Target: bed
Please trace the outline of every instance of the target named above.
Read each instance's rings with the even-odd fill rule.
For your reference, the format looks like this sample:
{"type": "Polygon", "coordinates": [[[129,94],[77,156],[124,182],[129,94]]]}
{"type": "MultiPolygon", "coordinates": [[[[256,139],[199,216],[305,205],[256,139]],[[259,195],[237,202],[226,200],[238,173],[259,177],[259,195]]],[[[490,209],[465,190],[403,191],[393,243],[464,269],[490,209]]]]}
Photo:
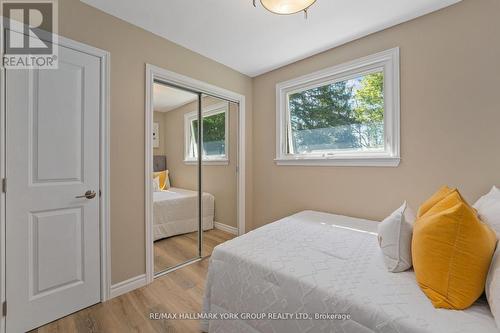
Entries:
{"type": "MultiPolygon", "coordinates": [[[[198,231],[198,192],[180,188],[172,187],[166,190],[153,193],[153,232],[155,241],[164,238],[187,233],[198,231]]],[[[209,193],[202,193],[202,203],[203,211],[202,222],[203,230],[209,230],[214,228],[214,216],[215,212],[214,207],[215,203],[215,199],[213,195],[209,193]]],[[[165,156],[154,156],[154,172],[167,170],[165,156]]]]}
{"type": "Polygon", "coordinates": [[[217,246],[211,255],[204,300],[204,313],[214,319],[201,321],[201,329],[205,332],[287,332],[351,332],[355,333],[372,332],[455,332],[499,332],[485,299],[481,298],[469,309],[462,311],[435,309],[417,285],[413,271],[392,274],[386,270],[377,241],[377,222],[312,211],[303,211],[260,228],[217,246]],[[329,314],[336,314],[345,320],[304,320],[294,317],[289,320],[267,320],[279,313],[282,317],[288,313],[305,313],[307,318],[315,318],[315,314],[320,314],[324,319],[329,314]],[[242,320],[252,314],[261,314],[262,318],[242,320]],[[233,316],[234,320],[219,320],[224,316],[233,316]]]}
{"type": "MultiPolygon", "coordinates": [[[[198,231],[198,192],[179,188],[170,188],[169,190],[158,192],[154,192],[153,197],[154,203],[153,210],[154,222],[153,226],[154,232],[154,240],[158,240],[164,238],[187,233],[198,231]]],[[[202,199],[203,213],[203,217],[202,222],[203,226],[203,230],[209,230],[214,228],[214,196],[208,193],[203,193],[202,199]]]]}

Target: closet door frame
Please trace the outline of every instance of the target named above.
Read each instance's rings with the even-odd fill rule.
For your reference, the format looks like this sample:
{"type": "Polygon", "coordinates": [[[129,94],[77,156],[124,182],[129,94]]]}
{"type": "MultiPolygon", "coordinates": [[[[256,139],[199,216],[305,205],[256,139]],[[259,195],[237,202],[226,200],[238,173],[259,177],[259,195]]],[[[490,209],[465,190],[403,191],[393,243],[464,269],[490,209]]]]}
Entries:
{"type": "MultiPolygon", "coordinates": [[[[153,222],[153,188],[150,180],[153,169],[152,139],[153,125],[153,83],[159,82],[193,92],[198,94],[198,118],[201,114],[201,95],[207,95],[223,99],[231,102],[238,103],[239,107],[238,136],[238,144],[237,191],[238,195],[237,204],[237,213],[238,235],[245,233],[245,96],[171,71],[146,63],[145,74],[145,246],[146,274],[146,284],[151,283],[154,279],[153,222]]],[[[198,256],[159,274],[163,275],[202,259],[202,240],[201,215],[202,171],[200,166],[201,158],[201,145],[198,145],[198,184],[200,213],[198,217],[199,221],[199,231],[198,235],[199,243],[198,256]]],[[[198,130],[201,131],[201,125],[198,130]]]]}

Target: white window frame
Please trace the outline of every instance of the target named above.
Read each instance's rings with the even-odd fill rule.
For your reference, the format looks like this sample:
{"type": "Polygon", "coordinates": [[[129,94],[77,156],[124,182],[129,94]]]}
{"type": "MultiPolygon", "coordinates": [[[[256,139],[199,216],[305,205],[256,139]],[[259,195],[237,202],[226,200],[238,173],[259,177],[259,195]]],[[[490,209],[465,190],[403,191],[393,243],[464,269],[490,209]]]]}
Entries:
{"type": "Polygon", "coordinates": [[[399,48],[398,47],[348,62],[277,84],[276,89],[276,157],[275,161],[277,165],[326,166],[374,166],[397,167],[400,162],[400,85],[399,62],[399,48]],[[384,132],[385,146],[384,151],[376,152],[353,151],[349,152],[334,152],[311,154],[288,154],[287,149],[287,133],[290,127],[288,104],[288,97],[290,93],[302,91],[332,83],[343,81],[371,73],[384,72],[384,132]]]}
{"type": "MultiPolygon", "coordinates": [[[[223,113],[225,113],[225,153],[221,155],[214,155],[208,156],[204,155],[202,159],[203,164],[220,165],[229,165],[229,102],[223,102],[205,107],[202,112],[202,118],[207,117],[223,113]]],[[[191,145],[195,145],[195,139],[193,135],[192,126],[193,121],[198,119],[198,111],[194,111],[184,114],[184,163],[193,165],[198,163],[197,158],[189,157],[190,147],[191,145]]],[[[201,120],[199,123],[202,124],[201,120]]]]}

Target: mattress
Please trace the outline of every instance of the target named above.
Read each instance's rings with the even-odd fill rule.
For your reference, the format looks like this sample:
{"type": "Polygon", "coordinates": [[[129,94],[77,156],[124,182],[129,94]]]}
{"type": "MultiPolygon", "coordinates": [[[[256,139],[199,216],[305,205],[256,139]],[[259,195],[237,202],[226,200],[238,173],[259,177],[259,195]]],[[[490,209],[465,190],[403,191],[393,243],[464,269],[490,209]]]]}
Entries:
{"type": "MultiPolygon", "coordinates": [[[[198,230],[198,192],[179,188],[169,188],[169,190],[153,193],[153,224],[154,240],[158,240],[164,238],[186,233],[193,232],[198,230]]],[[[203,193],[202,198],[203,216],[202,220],[203,230],[213,229],[214,225],[214,207],[215,199],[213,195],[208,193],[203,193]]]]}
{"type": "Polygon", "coordinates": [[[391,273],[386,270],[377,241],[377,222],[312,211],[304,211],[265,226],[217,246],[211,255],[204,300],[205,317],[214,318],[200,322],[203,332],[271,332],[275,333],[310,332],[403,332],[407,333],[442,332],[452,333],[465,332],[499,332],[485,299],[481,299],[465,311],[435,309],[417,285],[414,272],[391,273]],[[287,320],[283,319],[289,314],[296,314],[287,320]],[[226,321],[220,318],[233,318],[226,321]]]}

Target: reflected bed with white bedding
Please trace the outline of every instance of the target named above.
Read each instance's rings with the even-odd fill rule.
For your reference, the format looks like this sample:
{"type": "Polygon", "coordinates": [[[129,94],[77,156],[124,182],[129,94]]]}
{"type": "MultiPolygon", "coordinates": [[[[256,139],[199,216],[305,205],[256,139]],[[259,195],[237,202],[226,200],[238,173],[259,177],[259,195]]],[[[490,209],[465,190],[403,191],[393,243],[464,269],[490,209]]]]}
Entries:
{"type": "MultiPolygon", "coordinates": [[[[198,231],[198,192],[180,188],[171,187],[167,190],[155,192],[153,194],[153,215],[154,219],[153,228],[155,241],[164,238],[187,233],[198,231]]],[[[215,199],[213,195],[209,193],[203,193],[202,197],[203,217],[202,222],[203,226],[203,230],[209,230],[214,228],[214,205],[215,199]]]]}
{"type": "Polygon", "coordinates": [[[201,322],[202,330],[208,332],[351,332],[355,333],[372,332],[456,332],[499,332],[485,299],[481,298],[473,306],[463,311],[435,309],[416,283],[414,271],[391,273],[387,271],[377,240],[377,222],[311,211],[304,211],[267,225],[219,245],[214,249],[210,262],[204,301],[204,312],[209,313],[269,313],[350,314],[350,320],[214,320],[201,322]]]}

